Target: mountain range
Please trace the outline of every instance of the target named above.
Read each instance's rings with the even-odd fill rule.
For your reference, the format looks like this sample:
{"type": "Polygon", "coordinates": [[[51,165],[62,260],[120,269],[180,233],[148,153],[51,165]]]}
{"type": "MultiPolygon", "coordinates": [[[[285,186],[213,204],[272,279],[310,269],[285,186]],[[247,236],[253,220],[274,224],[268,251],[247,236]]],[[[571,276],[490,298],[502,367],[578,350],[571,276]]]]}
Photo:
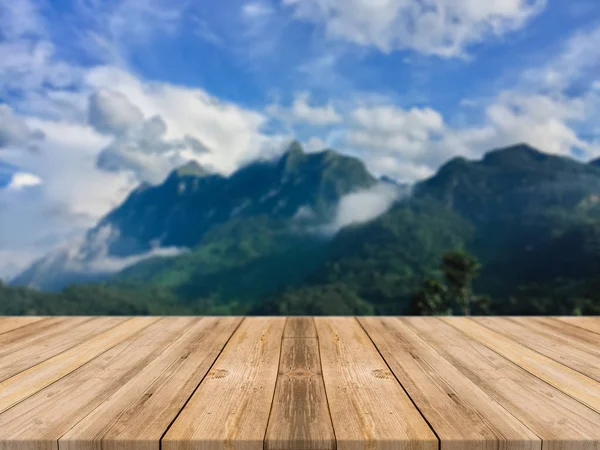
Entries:
{"type": "Polygon", "coordinates": [[[600,263],[600,161],[587,163],[544,153],[525,144],[489,151],[479,162],[456,157],[442,166],[435,175],[410,187],[372,176],[360,160],[330,150],[307,154],[296,141],[279,159],[252,163],[227,177],[208,172],[194,162],[173,171],[161,185],[139,185],[120,206],[107,214],[82,240],[43,257],[10,283],[44,290],[2,287],[4,313],[78,313],[327,314],[403,314],[411,311],[411,297],[426,277],[440,275],[440,258],[445,251],[459,248],[468,250],[481,261],[483,269],[473,289],[491,297],[492,314],[549,314],[600,313],[600,263]]]}

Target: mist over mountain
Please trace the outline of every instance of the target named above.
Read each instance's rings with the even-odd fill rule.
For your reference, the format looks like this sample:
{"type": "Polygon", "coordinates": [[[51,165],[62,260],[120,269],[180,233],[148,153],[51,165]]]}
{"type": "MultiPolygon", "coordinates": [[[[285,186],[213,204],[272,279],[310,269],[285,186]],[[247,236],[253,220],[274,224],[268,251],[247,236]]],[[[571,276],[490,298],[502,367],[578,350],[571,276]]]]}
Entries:
{"type": "MultiPolygon", "coordinates": [[[[48,290],[58,290],[73,282],[99,281],[124,268],[142,260],[155,256],[168,256],[186,252],[200,245],[209,231],[214,235],[220,227],[232,227],[236,223],[250,222],[263,217],[268,219],[268,227],[285,227],[296,233],[335,230],[343,225],[382,213],[388,203],[392,202],[401,188],[386,182],[380,182],[369,173],[361,161],[329,150],[316,153],[305,153],[299,143],[294,142],[278,160],[255,162],[240,169],[228,177],[209,172],[196,163],[191,162],[175,170],[159,185],[142,184],[121,205],[109,213],[91,230],[81,242],[74,242],[42,258],[13,280],[13,284],[30,286],[48,290]],[[385,188],[371,192],[371,200],[383,197],[374,211],[368,210],[356,218],[347,210],[353,199],[345,200],[346,209],[338,215],[337,206],[346,195],[373,188],[380,185],[385,188]]],[[[358,206],[365,209],[371,205],[358,206]]]]}
{"type": "Polygon", "coordinates": [[[194,162],[173,171],[161,185],[140,185],[121,205],[109,213],[75,246],[44,257],[12,282],[57,291],[74,282],[103,283],[70,287],[58,294],[39,294],[29,308],[46,312],[52,295],[64,302],[62,313],[77,310],[76,302],[92,302],[96,311],[118,308],[140,313],[291,314],[404,314],[411,311],[411,298],[425,278],[439,274],[441,254],[452,249],[466,249],[479,259],[484,267],[474,289],[491,297],[492,314],[563,314],[600,312],[600,277],[600,165],[547,154],[525,144],[490,151],[478,162],[456,157],[443,165],[435,175],[410,187],[371,175],[360,160],[329,150],[308,154],[295,142],[279,159],[252,163],[227,177],[209,172],[194,162]]]}

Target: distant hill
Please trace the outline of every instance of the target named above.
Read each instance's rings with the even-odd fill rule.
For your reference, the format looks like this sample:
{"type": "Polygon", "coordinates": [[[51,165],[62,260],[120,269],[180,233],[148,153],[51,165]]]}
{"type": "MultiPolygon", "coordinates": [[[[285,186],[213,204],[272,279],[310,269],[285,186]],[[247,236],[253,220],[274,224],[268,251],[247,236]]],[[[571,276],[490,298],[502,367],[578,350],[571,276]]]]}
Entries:
{"type": "Polygon", "coordinates": [[[457,157],[444,164],[435,175],[410,187],[373,177],[360,161],[329,150],[306,154],[296,142],[279,160],[252,164],[227,177],[208,173],[196,164],[189,164],[173,172],[160,186],[140,186],[125,202],[100,221],[75,253],[54,265],[50,255],[25,272],[16,282],[41,286],[40,281],[61,280],[61,287],[69,281],[67,269],[74,259],[94,261],[104,257],[133,260],[130,266],[97,285],[74,286],[53,295],[3,287],[5,298],[11,293],[10,311],[58,312],[81,311],[87,301],[92,311],[123,309],[131,313],[260,314],[403,314],[409,312],[410,299],[425,278],[440,276],[440,258],[447,250],[464,249],[475,255],[484,266],[474,291],[490,296],[492,314],[600,314],[600,199],[600,162],[587,163],[544,153],[525,144],[494,150],[476,162],[457,157]],[[330,231],[342,204],[356,192],[368,192],[383,183],[396,189],[396,202],[374,219],[330,231]],[[150,255],[158,249],[186,249],[181,255],[134,260],[142,255],[150,255]]]}
{"type": "Polygon", "coordinates": [[[377,181],[367,170],[360,160],[328,150],[317,153],[306,153],[295,141],[279,160],[254,163],[242,168],[228,177],[210,173],[195,163],[190,163],[172,172],[163,183],[157,186],[145,185],[139,187],[118,207],[106,215],[87,235],[86,239],[76,246],[54,252],[38,261],[11,282],[15,285],[24,285],[49,290],[58,290],[73,282],[98,281],[112,275],[110,270],[101,270],[111,262],[135,261],[163,249],[184,249],[191,252],[172,264],[180,268],[183,260],[190,271],[183,275],[179,269],[166,268],[172,261],[150,261],[141,265],[139,269],[129,269],[119,276],[120,280],[137,279],[151,272],[153,280],[162,280],[168,286],[219,268],[227,268],[247,262],[247,258],[265,257],[268,252],[283,253],[292,242],[322,241],[314,236],[299,238],[292,225],[297,224],[305,228],[324,224],[333,219],[337,204],[344,195],[373,186],[377,181]]]}

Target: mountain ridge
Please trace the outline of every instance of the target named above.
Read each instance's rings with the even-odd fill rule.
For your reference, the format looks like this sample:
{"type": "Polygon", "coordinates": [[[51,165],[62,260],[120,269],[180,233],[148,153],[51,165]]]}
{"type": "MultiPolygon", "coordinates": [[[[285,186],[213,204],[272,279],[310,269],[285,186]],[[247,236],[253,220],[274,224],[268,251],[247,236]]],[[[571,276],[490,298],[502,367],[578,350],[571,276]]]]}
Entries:
{"type": "MultiPolygon", "coordinates": [[[[184,254],[167,258],[152,258],[137,262],[101,284],[69,288],[61,294],[81,299],[79,292],[98,290],[97,303],[102,306],[102,294],[116,305],[128,304],[126,298],[135,298],[136,310],[157,313],[167,310],[198,314],[215,313],[251,314],[408,314],[411,297],[426,277],[439,276],[439,261],[445,250],[466,249],[479,259],[484,267],[475,285],[478,292],[491,296],[492,312],[510,314],[600,312],[600,301],[593,287],[600,285],[594,274],[600,271],[600,167],[561,156],[547,154],[523,143],[491,151],[478,160],[452,158],[431,177],[414,184],[411,196],[399,196],[376,218],[346,226],[333,235],[319,234],[322,224],[330,221],[349,198],[358,198],[361,209],[370,205],[372,198],[353,195],[383,183],[403,191],[397,182],[373,177],[358,159],[338,155],[332,150],[308,154],[295,145],[278,160],[251,164],[229,177],[198,173],[176,175],[167,186],[166,208],[178,207],[193,214],[206,212],[207,199],[197,200],[193,183],[218,186],[212,192],[237,201],[228,203],[221,220],[189,240],[193,243],[184,254]],[[190,201],[179,204],[170,200],[182,197],[190,201]]],[[[133,191],[129,206],[118,212],[132,228],[118,237],[136,236],[136,226],[150,222],[138,204],[140,198],[153,194],[156,186],[133,191]]],[[[168,226],[144,237],[152,253],[154,238],[168,226]]],[[[110,219],[95,231],[112,235],[110,219]]],[[[104,247],[89,245],[96,253],[104,247]]],[[[179,241],[162,240],[172,245],[179,241]]]]}
{"type": "MultiPolygon", "coordinates": [[[[315,153],[305,153],[298,142],[292,142],[287,151],[276,160],[250,163],[227,177],[208,171],[195,162],[190,162],[172,171],[161,184],[140,186],[127,197],[123,203],[105,215],[88,233],[77,254],[84,266],[99,256],[124,259],[152,253],[157,248],[193,248],[201,243],[204,235],[213,228],[236,218],[249,218],[267,215],[274,219],[291,220],[303,208],[311,214],[304,219],[305,225],[325,223],[333,218],[336,205],[344,195],[374,185],[377,181],[367,170],[361,160],[329,150],[315,153]]],[[[68,254],[45,257],[59,261],[58,265],[45,264],[42,257],[10,283],[44,288],[50,285],[52,290],[60,289],[70,283],[79,281],[75,273],[65,274],[65,279],[58,283],[48,283],[47,278],[59,278],[61,264],[66,270],[69,261],[68,254]]],[[[103,275],[82,275],[82,281],[104,279],[103,275]]]]}

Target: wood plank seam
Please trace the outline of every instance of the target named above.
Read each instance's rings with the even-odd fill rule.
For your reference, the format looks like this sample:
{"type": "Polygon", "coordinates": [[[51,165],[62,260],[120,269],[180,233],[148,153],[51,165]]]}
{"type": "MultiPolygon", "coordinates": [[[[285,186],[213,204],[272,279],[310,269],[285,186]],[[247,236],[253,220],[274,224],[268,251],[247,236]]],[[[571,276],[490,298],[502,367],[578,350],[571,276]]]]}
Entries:
{"type": "MultiPolygon", "coordinates": [[[[126,339],[125,337],[123,340],[114,342],[111,346],[106,348],[97,354],[91,359],[76,367],[74,367],[68,372],[45,385],[41,388],[25,396],[12,404],[7,408],[3,409],[0,405],[0,413],[5,411],[24,401],[25,400],[34,395],[40,390],[54,384],[67,375],[106,353],[126,339]]],[[[39,366],[46,364],[49,361],[71,351],[77,347],[85,344],[107,333],[112,330],[112,329],[92,337],[89,339],[49,359],[39,363],[8,379],[3,381],[0,386],[11,381],[13,378],[17,377],[26,372],[34,369],[39,366]]],[[[134,336],[150,325],[155,322],[148,322],[147,324],[128,336],[134,336]]],[[[114,327],[113,328],[121,327],[130,320],[135,320],[130,318],[129,320],[114,327]]]]}
{"type": "MultiPolygon", "coordinates": [[[[559,364],[567,369],[576,372],[582,376],[588,378],[588,379],[597,383],[600,383],[600,380],[597,380],[590,376],[575,368],[570,365],[565,364],[564,362],[559,360],[556,356],[549,356],[536,349],[524,339],[521,341],[519,341],[515,338],[509,334],[503,332],[501,333],[482,322],[476,321],[478,322],[474,322],[484,327],[493,332],[500,334],[505,338],[510,340],[515,343],[539,355],[543,358],[551,360],[559,364]]],[[[506,320],[511,320],[513,319],[507,316],[506,320]]]]}
{"type": "MultiPolygon", "coordinates": [[[[593,404],[589,404],[577,397],[570,392],[552,383],[546,379],[536,374],[529,368],[503,354],[486,343],[478,339],[475,339],[480,343],[492,351],[502,356],[520,367],[547,384],[561,391],[566,395],[585,406],[595,411],[600,413],[600,408],[594,406],[593,404]]],[[[598,384],[595,380],[584,375],[567,366],[565,366],[539,353],[534,351],[507,337],[502,334],[497,333],[519,346],[524,348],[526,350],[536,353],[542,358],[564,367],[568,371],[576,372],[580,376],[585,378],[591,382],[598,384]]],[[[468,337],[470,337],[467,332],[458,327],[454,326],[451,322],[441,319],[453,326],[468,337]]],[[[496,332],[473,321],[475,323],[494,333],[496,332]]]]}
{"type": "MultiPolygon", "coordinates": [[[[47,316],[30,316],[32,317],[24,316],[26,317],[20,316],[16,316],[15,318],[20,321],[25,322],[13,327],[10,326],[6,327],[0,327],[0,335],[32,324],[48,318],[47,316]],[[30,320],[26,320],[27,317],[30,320]]],[[[0,320],[8,320],[12,318],[12,316],[0,316],[0,320]]]]}
{"type": "Polygon", "coordinates": [[[322,450],[336,450],[337,446],[328,400],[324,384],[319,344],[314,317],[302,317],[286,318],[280,351],[277,380],[273,396],[268,423],[263,442],[263,450],[294,450],[299,449],[322,450]]]}
{"type": "Polygon", "coordinates": [[[438,441],[438,450],[440,450],[442,441],[440,437],[432,425],[422,412],[421,410],[409,394],[392,369],[382,353],[360,321],[355,316],[355,319],[359,325],[363,330],[370,340],[384,362],[386,366],[389,371],[393,376],[396,381],[400,386],[423,419],[427,424],[437,439],[438,441]]]}
{"type": "MultiPolygon", "coordinates": [[[[66,435],[74,428],[80,423],[84,421],[94,410],[92,410],[87,414],[86,414],[81,417],[71,425],[69,429],[65,430],[57,439],[58,447],[60,450],[60,442],[63,438],[66,435]]],[[[98,355],[99,358],[102,355],[98,355]]],[[[142,331],[141,329],[140,332],[142,331]]],[[[108,351],[111,349],[107,350],[108,351]]]]}
{"type": "Polygon", "coordinates": [[[271,403],[268,417],[267,421],[267,425],[265,428],[265,432],[263,438],[263,449],[267,449],[267,434],[269,430],[269,424],[271,419],[275,397],[277,390],[277,385],[279,382],[279,377],[281,361],[282,357],[283,345],[285,333],[286,328],[289,322],[289,318],[287,316],[284,323],[284,331],[281,338],[279,355],[278,362],[278,375],[275,387],[273,390],[273,394],[271,399],[271,403]]]}
{"type": "Polygon", "coordinates": [[[580,321],[570,320],[572,319],[576,319],[576,317],[553,317],[552,320],[559,322],[564,325],[565,324],[581,329],[594,334],[600,334],[600,316],[596,317],[592,317],[586,316],[588,317],[580,317],[580,319],[596,319],[598,322],[598,327],[593,329],[589,327],[582,326],[580,321]]]}
{"type": "MultiPolygon", "coordinates": [[[[331,413],[331,409],[329,403],[329,397],[327,393],[327,387],[323,381],[323,388],[325,393],[325,397],[327,406],[327,410],[329,415],[329,420],[331,421],[334,441],[334,448],[337,449],[337,438],[335,428],[333,425],[333,418],[331,413]]],[[[322,361],[320,339],[317,332],[316,336],[318,351],[319,360],[322,361]]],[[[316,324],[313,316],[311,319],[316,331],[316,324]]]]}
{"type": "Polygon", "coordinates": [[[195,388],[191,393],[178,412],[166,428],[162,434],[159,440],[159,450],[163,450],[163,439],[174,423],[188,404],[191,399],[195,394],[205,379],[210,373],[221,355],[239,328],[247,319],[245,316],[238,324],[230,335],[221,349],[215,358],[204,376],[195,388]]]}
{"type": "MultiPolygon", "coordinates": [[[[118,326],[127,321],[127,318],[124,318],[113,325],[108,324],[107,328],[102,328],[93,331],[88,335],[82,338],[78,339],[73,338],[65,347],[63,350],[57,353],[48,355],[44,358],[37,361],[28,366],[23,366],[20,370],[16,371],[9,375],[2,373],[0,375],[0,383],[27,370],[35,365],[44,363],[45,361],[61,354],[103,333],[108,332],[118,326]]],[[[46,336],[42,336],[28,343],[28,345],[33,345],[40,341],[44,341],[44,346],[48,345],[48,342],[58,338],[64,334],[86,328],[95,320],[90,317],[89,319],[71,328],[65,332],[61,332],[54,336],[51,334],[46,336]]],[[[21,349],[14,349],[12,352],[14,358],[14,353],[18,353],[21,349]]],[[[7,355],[5,354],[0,356],[0,358],[7,355]]]]}

